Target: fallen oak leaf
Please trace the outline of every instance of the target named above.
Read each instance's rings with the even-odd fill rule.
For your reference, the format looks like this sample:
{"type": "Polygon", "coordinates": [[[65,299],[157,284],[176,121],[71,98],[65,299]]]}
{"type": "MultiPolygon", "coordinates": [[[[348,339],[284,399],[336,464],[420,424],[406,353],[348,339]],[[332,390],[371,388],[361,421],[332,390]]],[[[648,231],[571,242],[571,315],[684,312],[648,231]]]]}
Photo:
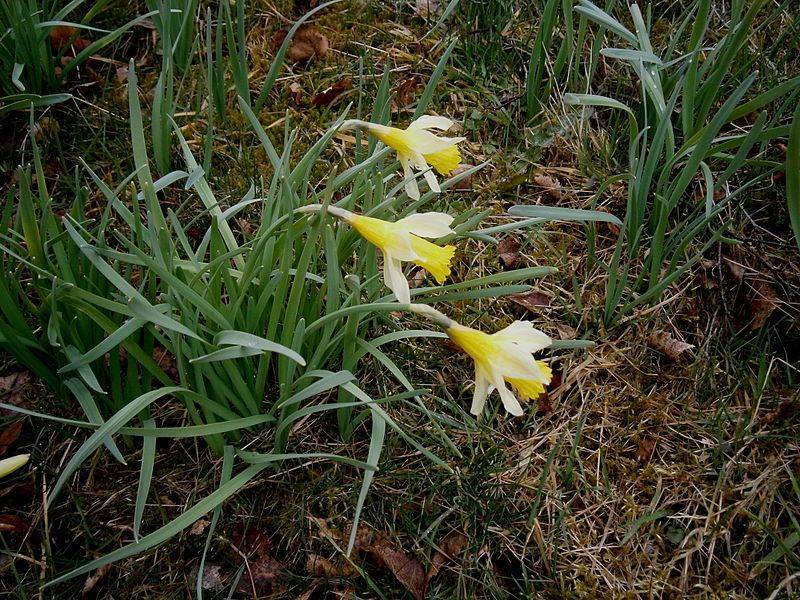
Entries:
{"type": "Polygon", "coordinates": [[[352,565],[348,563],[341,564],[337,564],[322,556],[314,553],[310,553],[306,563],[306,568],[308,572],[316,577],[337,578],[341,578],[350,577],[354,575],[356,571],[352,565]]]}
{"type": "Polygon", "coordinates": [[[650,335],[647,339],[647,344],[654,349],[662,353],[673,361],[677,361],[685,351],[695,347],[694,345],[675,339],[669,332],[658,331],[650,335]]]}
{"type": "Polygon", "coordinates": [[[533,180],[535,184],[545,189],[550,197],[554,199],[560,199],[562,194],[560,181],[557,178],[546,175],[540,174],[535,176],[533,180]]]}
{"type": "Polygon", "coordinates": [[[59,51],[66,47],[70,46],[75,53],[81,52],[91,44],[87,41],[79,36],[75,27],[64,25],[58,25],[49,30],[49,38],[51,46],[54,50],[59,51]]]}
{"type": "Polygon", "coordinates": [[[637,449],[636,454],[637,461],[641,464],[647,463],[652,455],[656,445],[656,440],[651,437],[645,437],[640,443],[637,449]]]}
{"type": "Polygon", "coordinates": [[[331,105],[343,92],[351,87],[352,80],[348,77],[346,77],[321,92],[314,95],[311,100],[311,105],[318,107],[326,107],[331,105]]]}
{"type": "MultiPolygon", "coordinates": [[[[24,390],[29,380],[29,371],[19,371],[4,377],[0,377],[0,399],[3,403],[24,408],[29,408],[30,404],[24,394],[24,390]]],[[[16,415],[19,413],[6,409],[0,409],[0,414],[5,415],[16,415]]]]}
{"type": "Polygon", "coordinates": [[[431,564],[426,575],[426,586],[430,580],[437,576],[443,566],[446,562],[454,560],[466,545],[468,540],[466,536],[456,530],[452,530],[442,541],[437,548],[436,552],[431,560],[431,564]]]}
{"type": "Polygon", "coordinates": [[[0,456],[4,455],[12,444],[19,438],[23,425],[23,421],[17,421],[12,423],[0,432],[0,456]]]}
{"type": "Polygon", "coordinates": [[[29,528],[29,524],[21,518],[15,515],[9,514],[2,514],[0,517],[0,533],[22,533],[27,532],[29,528]]]}
{"type": "Polygon", "coordinates": [[[774,287],[768,281],[757,279],[753,281],[747,294],[748,308],[748,314],[750,322],[749,330],[755,330],[761,328],[775,309],[779,307],[780,299],[774,287]]]}
{"type": "MultiPolygon", "coordinates": [[[[322,58],[328,53],[329,47],[328,39],[314,27],[309,25],[303,25],[295,32],[287,52],[287,56],[294,62],[303,63],[314,57],[322,58]]],[[[273,40],[273,45],[275,52],[284,41],[288,33],[288,29],[282,29],[277,32],[273,40]]]]}
{"type": "Polygon", "coordinates": [[[234,531],[231,542],[233,552],[245,565],[245,572],[236,588],[237,592],[246,596],[258,598],[274,594],[282,590],[283,568],[281,564],[270,555],[270,542],[266,535],[257,528],[251,527],[243,534],[244,526],[240,524],[234,531]]]}
{"type": "Polygon", "coordinates": [[[89,596],[102,578],[109,572],[112,567],[111,563],[97,569],[86,578],[81,594],[81,598],[85,599],[89,596]]]}
{"type": "Polygon", "coordinates": [[[300,104],[302,96],[302,88],[298,82],[292,82],[289,86],[290,92],[296,104],[300,104]]]}
{"type": "Polygon", "coordinates": [[[421,82],[421,78],[415,75],[405,79],[397,88],[396,95],[399,104],[406,106],[410,104],[414,99],[414,92],[421,82]]]}
{"type": "Polygon", "coordinates": [[[550,298],[541,292],[533,291],[525,293],[510,295],[509,299],[516,304],[532,312],[541,312],[550,309],[550,298]]]}
{"type": "Polygon", "coordinates": [[[519,259],[519,253],[520,243],[510,236],[498,243],[496,251],[498,259],[504,269],[513,269],[516,265],[519,259]]]}
{"type": "MultiPolygon", "coordinates": [[[[473,189],[473,183],[474,173],[470,173],[451,186],[450,189],[460,191],[469,191],[473,189]]],[[[465,163],[461,163],[451,173],[451,178],[453,178],[472,169],[474,165],[465,163]]]]}
{"type": "Polygon", "coordinates": [[[386,567],[392,572],[397,580],[418,600],[422,600],[425,594],[426,584],[426,575],[421,564],[414,558],[392,547],[387,539],[379,535],[374,541],[365,548],[377,563],[386,567]]]}

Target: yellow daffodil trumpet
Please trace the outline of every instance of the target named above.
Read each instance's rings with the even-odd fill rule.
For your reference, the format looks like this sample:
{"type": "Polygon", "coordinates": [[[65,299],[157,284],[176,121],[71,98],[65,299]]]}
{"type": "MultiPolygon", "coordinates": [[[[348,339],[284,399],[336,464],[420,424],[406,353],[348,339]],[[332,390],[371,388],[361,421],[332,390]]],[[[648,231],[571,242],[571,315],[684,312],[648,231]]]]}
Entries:
{"type": "Polygon", "coordinates": [[[518,321],[495,333],[489,334],[460,325],[430,306],[413,304],[410,309],[432,320],[441,326],[452,340],[462,348],[475,362],[475,386],[471,410],[474,415],[481,414],[490,393],[497,388],[505,409],[514,416],[521,416],[523,412],[519,401],[512,391],[506,386],[506,382],[512,385],[523,400],[536,399],[551,381],[552,375],[551,369],[546,363],[534,359],[532,354],[549,346],[552,342],[550,337],[533,327],[530,322],[518,321]]]}
{"type": "Polygon", "coordinates": [[[416,179],[413,175],[412,165],[422,172],[431,190],[437,192],[441,190],[432,168],[442,175],[449,175],[461,163],[461,156],[457,144],[467,139],[463,137],[444,137],[431,133],[431,129],[447,131],[454,125],[453,121],[445,117],[425,115],[415,120],[403,129],[357,120],[345,120],[339,130],[345,130],[361,127],[395,150],[404,172],[407,193],[410,198],[418,200],[420,195],[416,179]]]}
{"type": "Polygon", "coordinates": [[[26,464],[29,459],[29,454],[23,454],[0,460],[0,478],[4,477],[9,474],[17,470],[26,464]]]}
{"type": "MultiPolygon", "coordinates": [[[[349,224],[366,239],[382,251],[384,264],[384,280],[387,287],[393,291],[398,302],[405,304],[410,303],[410,288],[400,265],[404,261],[412,262],[429,272],[439,284],[443,284],[450,273],[450,264],[455,252],[455,245],[439,246],[423,238],[440,238],[455,232],[450,227],[453,217],[444,213],[433,212],[413,214],[395,222],[391,222],[354,213],[338,207],[329,206],[326,211],[349,224]]],[[[299,209],[300,212],[316,212],[322,209],[321,205],[308,205],[299,209]]]]}

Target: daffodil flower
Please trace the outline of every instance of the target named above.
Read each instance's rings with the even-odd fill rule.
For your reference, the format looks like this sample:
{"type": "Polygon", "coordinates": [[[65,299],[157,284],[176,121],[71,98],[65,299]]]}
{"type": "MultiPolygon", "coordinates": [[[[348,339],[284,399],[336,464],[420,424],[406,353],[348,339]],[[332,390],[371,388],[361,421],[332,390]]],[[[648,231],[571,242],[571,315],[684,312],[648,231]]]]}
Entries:
{"type": "Polygon", "coordinates": [[[446,131],[454,125],[453,121],[445,117],[425,115],[414,120],[406,129],[402,129],[358,120],[347,120],[342,123],[341,129],[346,130],[355,127],[362,127],[387,145],[395,149],[406,179],[406,191],[409,197],[416,200],[420,198],[419,188],[413,173],[412,165],[422,172],[431,190],[437,192],[441,191],[436,177],[430,167],[442,175],[448,175],[461,163],[461,156],[457,144],[465,140],[465,137],[446,137],[438,136],[429,130],[433,129],[446,131]]]}
{"type": "Polygon", "coordinates": [[[540,395],[551,381],[552,373],[550,367],[544,362],[535,360],[532,354],[549,346],[552,342],[551,338],[533,327],[530,322],[517,321],[492,335],[460,325],[430,305],[411,304],[406,308],[427,318],[443,328],[450,338],[464,350],[475,362],[475,387],[471,411],[475,416],[480,414],[490,393],[497,388],[507,412],[515,416],[523,415],[522,407],[512,391],[506,387],[506,381],[512,385],[524,400],[534,399],[540,395]]]}
{"type": "Polygon", "coordinates": [[[448,336],[466,352],[475,361],[475,386],[471,410],[474,415],[480,414],[490,393],[497,388],[505,409],[515,417],[523,414],[522,408],[517,398],[505,384],[510,383],[522,399],[528,400],[537,398],[551,381],[552,373],[550,368],[546,363],[534,359],[532,354],[549,346],[552,342],[551,338],[542,332],[534,328],[530,322],[517,321],[492,335],[457,324],[452,325],[445,330],[448,336]]]}
{"type": "Polygon", "coordinates": [[[15,471],[25,465],[29,459],[29,454],[23,454],[0,460],[0,478],[5,476],[15,471]]]}
{"type": "MultiPolygon", "coordinates": [[[[439,246],[422,238],[439,238],[455,232],[449,228],[454,218],[444,213],[433,212],[413,214],[395,222],[391,222],[354,213],[338,207],[329,206],[326,211],[348,223],[366,239],[382,251],[384,264],[384,279],[387,287],[393,291],[398,302],[405,304],[410,303],[410,294],[409,285],[402,270],[402,261],[409,261],[427,270],[439,284],[444,283],[450,272],[450,264],[455,252],[455,245],[439,246]]],[[[298,210],[302,212],[319,211],[322,205],[308,205],[298,210]]]]}

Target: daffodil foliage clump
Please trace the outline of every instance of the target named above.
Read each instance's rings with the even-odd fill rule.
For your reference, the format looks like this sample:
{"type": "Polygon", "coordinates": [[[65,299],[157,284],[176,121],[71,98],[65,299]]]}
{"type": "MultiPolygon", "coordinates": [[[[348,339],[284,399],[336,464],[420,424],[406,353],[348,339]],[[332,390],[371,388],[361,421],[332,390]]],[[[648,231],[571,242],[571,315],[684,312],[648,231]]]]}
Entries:
{"type": "MultiPolygon", "coordinates": [[[[412,337],[449,337],[476,361],[471,412],[479,416],[495,388],[509,414],[522,415],[524,401],[536,398],[550,381],[550,368],[532,355],[548,346],[552,340],[529,323],[516,322],[494,333],[465,328],[447,316],[447,303],[521,292],[529,286],[513,283],[549,274],[549,268],[532,268],[453,282],[451,264],[463,235],[490,236],[477,230],[486,212],[442,210],[441,193],[458,179],[446,179],[461,161],[459,146],[465,138],[440,135],[455,124],[446,117],[419,115],[403,129],[380,122],[340,117],[297,162],[290,161],[294,137],[287,126],[281,150],[273,145],[246,100],[239,106],[261,142],[272,169],[237,202],[224,208],[178,126],[173,129],[186,168],[156,178],[151,171],[134,69],[130,64],[128,90],[135,172],[113,189],[85,164],[86,183],[104,195],[106,207],[96,219],[81,212],[87,191],[81,190],[70,214],[55,215],[41,176],[34,187],[31,169],[20,170],[19,232],[2,231],[6,263],[1,277],[4,346],[56,392],[79,403],[86,420],[67,420],[68,424],[94,430],[61,471],[49,497],[50,504],[82,464],[101,445],[122,461],[115,434],[142,440],[144,458],[133,526],[136,542],[62,576],[72,577],[158,544],[212,510],[266,468],[294,459],[323,458],[362,468],[365,474],[354,516],[358,518],[380,456],[386,432],[391,429],[443,468],[450,468],[391,418],[392,402],[402,402],[427,419],[438,413],[463,410],[425,395],[380,347],[412,337]],[[156,437],[202,437],[225,458],[218,489],[162,528],[139,537],[155,456],[156,437]],[[309,418],[337,428],[341,439],[348,440],[362,422],[370,426],[368,457],[303,453],[293,444],[292,427],[309,418]],[[309,180],[332,140],[346,130],[357,145],[321,183],[309,180]],[[155,422],[153,407],[178,400],[188,422],[178,428],[155,422]],[[362,358],[371,357],[385,372],[380,386],[364,386],[359,380],[362,358]],[[169,194],[183,194],[205,206],[202,214],[163,208],[169,194]],[[428,329],[397,329],[397,311],[424,318],[428,329]],[[431,276],[421,285],[410,287],[407,276],[413,264],[431,276]],[[257,432],[266,432],[246,451],[232,449],[257,432]],[[257,226],[238,227],[242,215],[257,226]],[[246,466],[233,476],[236,457],[246,466]],[[208,225],[196,233],[198,220],[208,225]]],[[[375,106],[385,106],[390,82],[386,76],[375,106]]],[[[34,141],[34,171],[43,168],[34,141]]]]}

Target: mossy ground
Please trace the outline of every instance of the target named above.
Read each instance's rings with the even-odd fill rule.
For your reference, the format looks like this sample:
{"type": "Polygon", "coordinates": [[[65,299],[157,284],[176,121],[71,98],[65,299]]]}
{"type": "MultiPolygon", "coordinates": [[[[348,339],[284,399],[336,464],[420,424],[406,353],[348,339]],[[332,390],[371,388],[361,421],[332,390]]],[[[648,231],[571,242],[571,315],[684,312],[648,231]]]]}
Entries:
{"type": "MultiPolygon", "coordinates": [[[[471,395],[472,364],[453,347],[425,339],[387,348],[393,359],[432,391],[424,402],[453,416],[443,427],[452,444],[410,403],[390,407],[398,423],[452,466],[453,473],[440,469],[395,436],[390,436],[361,521],[426,566],[449,530],[464,533],[467,546],[429,583],[429,598],[731,598],[786,597],[797,590],[800,447],[799,438],[800,275],[779,180],[730,207],[730,243],[720,244],[694,270],[670,288],[658,306],[641,307],[610,328],[602,319],[606,273],[589,256],[584,225],[552,223],[519,236],[518,266],[553,265],[559,273],[535,284],[549,305],[533,311],[505,299],[450,305],[459,322],[491,328],[516,318],[530,319],[555,338],[565,336],[565,325],[596,344],[591,349],[548,354],[559,383],[519,420],[498,414],[477,424],[465,411],[471,395]],[[775,288],[781,303],[757,329],[749,327],[761,281],[775,288]],[[646,340],[662,330],[694,346],[674,361],[651,347],[646,340]]],[[[415,14],[412,4],[344,1],[313,21],[332,46],[326,59],[287,66],[259,117],[276,145],[282,144],[285,119],[298,131],[294,151],[302,155],[349,101],[366,114],[382,74],[389,69],[395,96],[394,120],[405,124],[451,33],[462,36],[433,98],[430,110],[450,116],[463,127],[465,163],[491,162],[473,178],[470,190],[444,193],[437,208],[487,207],[499,215],[512,204],[548,204],[584,208],[595,184],[621,167],[620,131],[599,120],[578,132],[567,108],[554,101],[532,122],[523,115],[526,47],[537,25],[528,11],[502,2],[462,2],[449,24],[425,35],[434,23],[415,14]],[[329,107],[312,107],[310,97],[348,77],[355,83],[329,107]],[[538,174],[559,179],[557,197],[535,180],[538,174]],[[289,86],[300,84],[299,102],[289,86]]],[[[42,509],[48,488],[85,433],[28,419],[18,446],[31,453],[34,470],[5,482],[7,508],[31,524],[26,535],[1,533],[3,594],[13,598],[78,597],[84,580],[40,590],[46,580],[129,542],[138,475],[136,446],[129,446],[128,467],[99,452],[79,473],[47,516],[42,509]]],[[[243,529],[261,532],[284,572],[278,597],[361,597],[410,598],[390,572],[359,556],[354,559],[361,573],[321,580],[306,567],[312,553],[340,561],[338,552],[309,517],[325,518],[333,529],[348,531],[362,475],[355,469],[325,462],[310,462],[260,478],[227,503],[207,561],[221,568],[223,587],[207,595],[226,598],[241,561],[234,550],[243,529]]],[[[43,137],[49,187],[57,201],[70,202],[78,156],[110,182],[119,182],[131,169],[124,84],[117,82],[114,63],[97,67],[98,80],[71,80],[82,100],[47,111],[60,133],[43,137]]],[[[99,598],[189,597],[206,536],[186,532],[156,549],[114,565],[90,593],[99,598]]],[[[161,439],[144,531],[154,529],[215,488],[222,461],[200,443],[161,439]]],[[[227,121],[215,130],[212,180],[218,198],[239,199],[268,169],[268,160],[231,98],[227,121]]],[[[254,90],[270,66],[275,32],[303,14],[304,6],[250,2],[247,43],[254,90]]],[[[143,99],[155,83],[159,63],[149,30],[136,30],[113,50],[113,59],[139,58],[143,99]]],[[[494,246],[475,240],[460,240],[453,278],[464,279],[503,270],[494,246]]],[[[365,456],[367,433],[359,431],[347,447],[318,424],[295,429],[296,451],[332,451],[365,456]]],[[[26,115],[4,115],[4,175],[29,156],[26,115]]],[[[189,142],[201,148],[206,134],[201,95],[190,74],[185,81],[186,114],[178,119],[189,142]]],[[[76,407],[59,404],[33,384],[27,390],[43,413],[73,415],[76,407]]],[[[378,366],[365,360],[360,374],[365,385],[392,394],[378,366]]],[[[315,173],[321,180],[350,150],[338,141],[315,173]]],[[[604,209],[621,216],[626,194],[612,187],[599,201],[604,209]]],[[[598,224],[600,258],[614,252],[615,231],[598,224]]],[[[606,86],[633,93],[624,73],[608,65],[606,86]]],[[[782,52],[773,58],[788,76],[798,74],[797,56],[782,52]]],[[[155,417],[179,423],[183,415],[175,408],[155,417]]],[[[270,448],[262,435],[246,441],[249,449],[270,448]]],[[[186,198],[178,193],[166,200],[178,204],[186,198]]]]}

